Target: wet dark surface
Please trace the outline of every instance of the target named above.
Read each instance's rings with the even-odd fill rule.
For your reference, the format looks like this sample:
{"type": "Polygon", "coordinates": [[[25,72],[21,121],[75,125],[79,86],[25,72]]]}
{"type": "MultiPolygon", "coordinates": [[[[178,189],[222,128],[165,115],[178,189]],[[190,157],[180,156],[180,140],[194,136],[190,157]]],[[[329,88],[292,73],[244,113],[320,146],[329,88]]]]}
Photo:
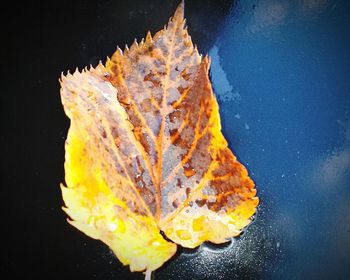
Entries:
{"type": "MultiPolygon", "coordinates": [[[[348,1],[314,0],[286,1],[279,0],[251,1],[208,1],[187,1],[185,14],[188,19],[189,31],[202,54],[208,52],[212,59],[211,79],[220,104],[223,131],[236,155],[248,168],[256,184],[261,202],[256,219],[243,235],[225,246],[205,245],[196,250],[180,250],[176,257],[155,273],[154,279],[350,279],[350,76],[349,38],[350,8],[348,1]]],[[[114,52],[116,45],[130,44],[134,38],[143,38],[149,28],[153,33],[161,28],[175,9],[177,1],[160,1],[83,1],[36,4],[32,2],[26,6],[15,3],[12,7],[2,10],[2,26],[6,40],[3,44],[1,110],[4,127],[1,135],[2,151],[2,199],[3,229],[6,237],[3,241],[1,271],[11,279],[21,276],[29,278],[40,276],[49,279],[144,279],[141,273],[130,273],[128,268],[122,266],[102,243],[87,237],[67,224],[66,217],[60,208],[63,203],[58,185],[63,179],[64,142],[69,123],[60,104],[58,78],[61,72],[96,63],[114,52]]]]}

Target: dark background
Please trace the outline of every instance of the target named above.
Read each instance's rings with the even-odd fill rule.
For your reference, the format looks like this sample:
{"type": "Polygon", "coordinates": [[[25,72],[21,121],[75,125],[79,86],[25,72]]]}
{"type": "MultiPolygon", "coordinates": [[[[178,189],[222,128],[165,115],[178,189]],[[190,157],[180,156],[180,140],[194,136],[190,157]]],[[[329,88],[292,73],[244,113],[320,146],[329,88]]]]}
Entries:
{"type": "MultiPolygon", "coordinates": [[[[240,238],[234,240],[230,245],[212,248],[208,245],[194,251],[179,250],[179,254],[156,273],[154,279],[350,279],[350,265],[350,112],[349,5],[347,1],[307,0],[293,1],[271,0],[251,1],[187,0],[185,13],[192,38],[202,53],[210,53],[212,60],[211,79],[220,104],[223,131],[236,155],[248,168],[256,184],[261,202],[256,220],[240,238]]],[[[153,34],[164,26],[176,8],[178,1],[116,1],[30,1],[25,4],[14,2],[7,7],[2,7],[1,98],[3,127],[1,135],[2,204],[2,227],[3,233],[1,271],[9,279],[42,277],[48,279],[143,279],[142,273],[130,273],[128,267],[123,267],[102,243],[87,237],[66,223],[59,185],[64,179],[64,143],[69,124],[60,102],[58,78],[62,72],[96,64],[112,54],[117,46],[130,45],[135,38],[141,39],[149,29],[153,34]]]]}

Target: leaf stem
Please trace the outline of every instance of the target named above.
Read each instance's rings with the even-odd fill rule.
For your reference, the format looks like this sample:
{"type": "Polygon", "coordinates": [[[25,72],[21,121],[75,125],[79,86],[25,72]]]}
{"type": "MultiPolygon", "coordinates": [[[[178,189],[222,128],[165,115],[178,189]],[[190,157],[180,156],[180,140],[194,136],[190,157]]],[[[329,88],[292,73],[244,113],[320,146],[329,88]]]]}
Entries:
{"type": "Polygon", "coordinates": [[[147,269],[145,273],[145,280],[151,280],[152,272],[152,270],[147,269]]]}

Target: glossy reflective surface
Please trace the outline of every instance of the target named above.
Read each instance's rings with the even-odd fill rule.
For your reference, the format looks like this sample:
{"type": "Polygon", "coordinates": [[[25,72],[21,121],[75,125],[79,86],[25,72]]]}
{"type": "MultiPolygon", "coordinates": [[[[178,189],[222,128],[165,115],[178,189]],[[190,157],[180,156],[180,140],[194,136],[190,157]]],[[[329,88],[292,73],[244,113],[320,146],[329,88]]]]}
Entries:
{"type": "MultiPolygon", "coordinates": [[[[186,11],[190,32],[200,51],[212,55],[211,77],[219,102],[224,135],[241,162],[247,166],[256,184],[261,202],[256,219],[243,235],[229,245],[220,247],[204,246],[195,251],[184,251],[155,274],[154,279],[348,279],[350,274],[350,82],[350,68],[348,27],[350,23],[350,7],[347,1],[316,0],[284,1],[280,0],[242,1],[188,1],[186,11]]],[[[32,276],[41,275],[49,279],[142,279],[143,275],[129,273],[101,243],[86,237],[66,224],[58,185],[63,179],[63,147],[68,124],[60,105],[58,79],[60,72],[97,61],[113,53],[116,44],[131,43],[134,37],[142,38],[148,30],[157,31],[174,11],[178,1],[150,1],[122,1],[117,5],[111,1],[79,1],[74,4],[63,1],[58,5],[47,4],[15,7],[6,14],[13,15],[4,25],[9,38],[7,54],[6,82],[3,86],[5,132],[2,137],[6,190],[4,202],[6,244],[4,270],[15,276],[32,276]]]]}

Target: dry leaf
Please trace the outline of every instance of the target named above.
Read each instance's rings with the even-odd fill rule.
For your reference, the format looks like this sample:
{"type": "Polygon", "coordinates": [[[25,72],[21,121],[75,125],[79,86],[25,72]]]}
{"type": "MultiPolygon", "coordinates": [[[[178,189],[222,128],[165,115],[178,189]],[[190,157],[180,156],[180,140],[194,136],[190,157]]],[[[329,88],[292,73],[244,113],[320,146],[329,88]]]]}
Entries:
{"type": "Polygon", "coordinates": [[[249,178],[245,167],[236,160],[221,132],[218,105],[208,77],[209,59],[201,56],[193,45],[187,31],[183,17],[184,7],[182,2],[166,27],[153,37],[148,33],[145,41],[137,42],[123,52],[119,48],[105,64],[61,77],[61,96],[65,111],[71,122],[66,143],[65,179],[67,188],[62,185],[62,193],[70,223],[90,237],[101,240],[109,246],[124,265],[129,265],[132,271],[152,271],[158,268],[176,252],[176,244],[192,249],[205,241],[216,243],[226,242],[231,237],[239,235],[243,228],[249,224],[258,204],[253,181],[249,178]],[[164,233],[171,242],[165,240],[159,232],[164,233]]]}

